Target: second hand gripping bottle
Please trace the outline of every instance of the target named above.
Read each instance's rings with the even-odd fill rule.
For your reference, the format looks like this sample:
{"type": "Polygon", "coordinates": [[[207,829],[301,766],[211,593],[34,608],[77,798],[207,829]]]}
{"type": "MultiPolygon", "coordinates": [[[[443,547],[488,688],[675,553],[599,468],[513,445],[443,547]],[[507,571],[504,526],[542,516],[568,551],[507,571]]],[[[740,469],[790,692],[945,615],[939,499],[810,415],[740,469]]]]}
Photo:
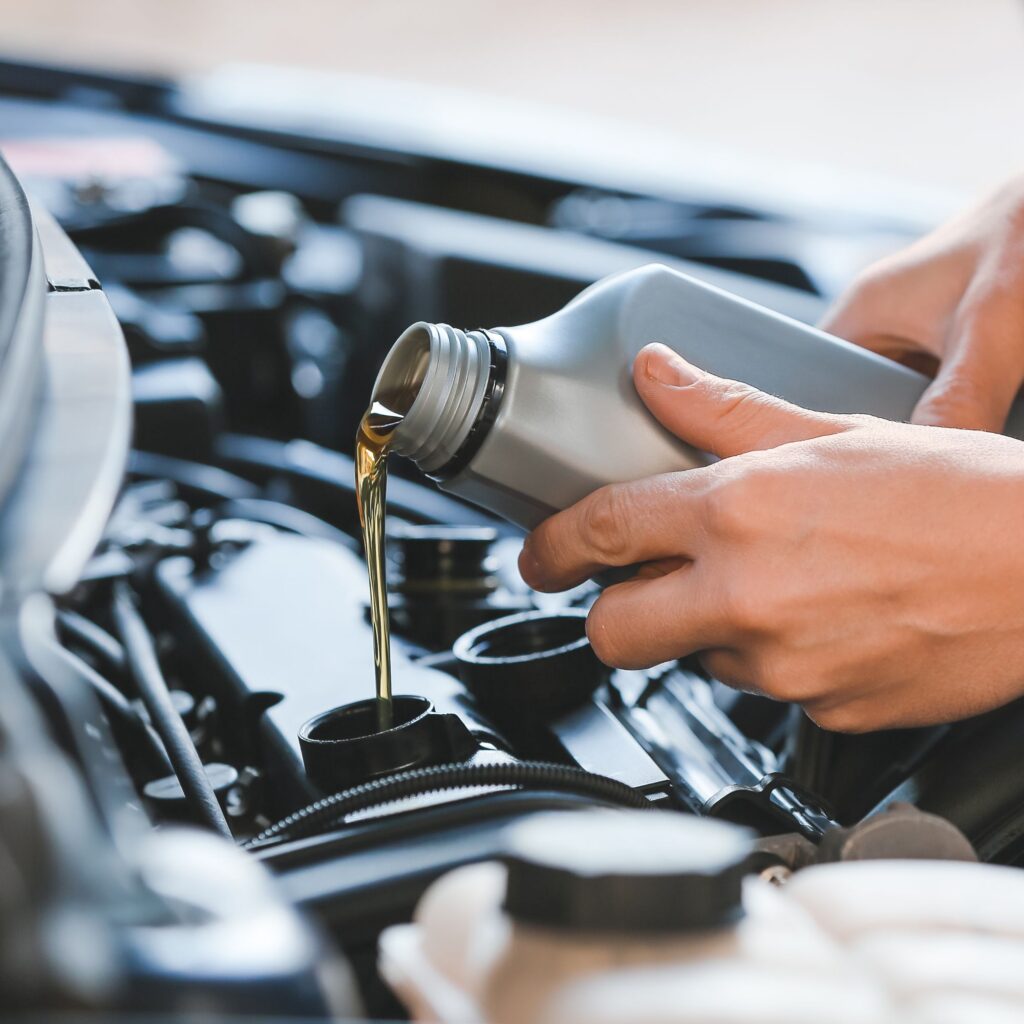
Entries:
{"type": "MultiPolygon", "coordinates": [[[[632,361],[645,344],[660,341],[706,372],[741,381],[805,408],[831,413],[866,413],[894,420],[907,420],[928,382],[921,374],[834,337],[660,265],[651,265],[597,282],[552,316],[518,327],[465,331],[441,324],[415,323],[401,335],[383,363],[374,389],[402,419],[392,434],[392,451],[408,457],[445,489],[528,529],[603,485],[704,465],[710,460],[666,431],[645,408],[632,384],[632,361]]],[[[1011,411],[1006,433],[1024,437],[1024,408],[1019,401],[1011,411]]]]}

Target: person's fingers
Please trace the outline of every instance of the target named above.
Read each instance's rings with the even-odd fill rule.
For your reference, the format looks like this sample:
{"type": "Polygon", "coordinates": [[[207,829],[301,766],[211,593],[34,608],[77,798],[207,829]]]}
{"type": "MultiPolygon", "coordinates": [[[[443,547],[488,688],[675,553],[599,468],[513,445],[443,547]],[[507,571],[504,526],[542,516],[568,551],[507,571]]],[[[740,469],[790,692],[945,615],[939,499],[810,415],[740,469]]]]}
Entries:
{"type": "Polygon", "coordinates": [[[699,586],[695,565],[687,564],[671,573],[654,579],[632,580],[607,588],[591,608],[587,622],[587,633],[595,652],[603,662],[614,667],[631,669],[644,668],[675,659],[719,643],[728,627],[725,617],[699,586]]]}
{"type": "Polygon", "coordinates": [[[914,340],[888,334],[874,333],[855,335],[851,333],[841,333],[835,330],[827,331],[840,338],[854,343],[860,347],[912,369],[929,377],[935,377],[940,361],[939,357],[923,345],[914,340]]]}
{"type": "Polygon", "coordinates": [[[693,469],[684,473],[668,474],[600,488],[573,506],[545,520],[527,537],[519,559],[520,572],[525,582],[539,591],[565,590],[605,569],[692,555],[699,526],[698,500],[705,488],[705,469],[693,469]]]}
{"type": "Polygon", "coordinates": [[[650,344],[640,352],[634,364],[634,384],[644,403],[664,426],[690,445],[723,458],[752,451],[772,448],[783,444],[841,432],[850,425],[844,418],[805,410],[747,385],[703,372],[662,344],[650,344]]]}
{"type": "MultiPolygon", "coordinates": [[[[520,558],[520,571],[525,581],[539,591],[570,588],[605,568],[629,566],[669,557],[695,556],[694,543],[702,528],[700,496],[706,491],[708,470],[695,469],[599,489],[576,505],[546,520],[527,539],[520,558]]],[[[640,396],[664,425],[689,443],[723,457],[840,432],[850,427],[850,419],[806,411],[741,383],[702,373],[662,345],[651,345],[638,355],[634,376],[640,396]]]]}
{"type": "Polygon", "coordinates": [[[846,289],[826,312],[817,325],[821,330],[886,356],[914,347],[922,347],[914,337],[916,325],[906,316],[906,292],[916,287],[913,275],[900,267],[893,267],[890,260],[886,266],[876,266],[863,273],[846,289]]]}
{"type": "Polygon", "coordinates": [[[715,679],[731,688],[752,694],[763,695],[763,691],[758,687],[755,667],[745,653],[733,648],[719,647],[700,651],[699,661],[706,672],[715,679]]]}
{"type": "Polygon", "coordinates": [[[953,327],[952,337],[936,378],[926,390],[915,408],[912,421],[919,424],[966,428],[1000,432],[1004,427],[1007,415],[1024,379],[1024,297],[1017,288],[998,284],[971,289],[965,297],[953,327]]]}
{"type": "Polygon", "coordinates": [[[914,363],[923,353],[937,359],[941,354],[948,321],[970,280],[972,261],[963,258],[957,246],[949,247],[946,231],[940,230],[917,241],[906,249],[882,259],[862,272],[825,313],[818,325],[824,331],[880,354],[907,364],[914,363]]]}
{"type": "Polygon", "coordinates": [[[690,560],[680,556],[674,556],[666,558],[657,559],[641,565],[635,574],[635,579],[651,579],[660,577],[668,574],[687,564],[690,560]]]}
{"type": "Polygon", "coordinates": [[[902,344],[905,340],[889,334],[884,328],[880,328],[880,320],[873,303],[861,298],[858,290],[853,290],[840,297],[834,305],[829,308],[817,325],[820,330],[881,354],[887,355],[902,344]]]}

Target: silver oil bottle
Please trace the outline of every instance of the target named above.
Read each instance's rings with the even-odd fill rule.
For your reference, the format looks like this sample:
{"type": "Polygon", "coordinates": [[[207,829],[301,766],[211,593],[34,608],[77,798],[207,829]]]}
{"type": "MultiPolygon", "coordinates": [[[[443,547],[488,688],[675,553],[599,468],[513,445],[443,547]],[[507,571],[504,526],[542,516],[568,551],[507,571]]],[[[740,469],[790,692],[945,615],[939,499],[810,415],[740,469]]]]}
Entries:
{"type": "MultiPolygon", "coordinates": [[[[554,315],[525,326],[464,332],[446,325],[416,323],[403,333],[386,358],[375,385],[375,394],[402,395],[403,420],[393,435],[392,450],[408,457],[445,489],[528,529],[603,485],[706,464],[709,458],[675,438],[654,419],[636,394],[631,377],[632,360],[644,345],[659,340],[705,371],[741,381],[806,408],[833,413],[867,413],[894,420],[907,420],[928,381],[916,372],[808,326],[657,264],[598,281],[554,315]]],[[[1024,408],[1019,401],[1011,413],[1006,433],[1024,437],[1024,408]]]]}

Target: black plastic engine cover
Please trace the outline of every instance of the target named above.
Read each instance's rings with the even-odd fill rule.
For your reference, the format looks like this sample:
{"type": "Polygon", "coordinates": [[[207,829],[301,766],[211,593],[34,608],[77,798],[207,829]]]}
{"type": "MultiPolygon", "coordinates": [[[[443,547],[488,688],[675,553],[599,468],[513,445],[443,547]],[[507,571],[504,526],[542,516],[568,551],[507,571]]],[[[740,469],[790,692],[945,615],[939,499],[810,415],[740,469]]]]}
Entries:
{"type": "MultiPolygon", "coordinates": [[[[369,698],[375,695],[371,629],[365,615],[366,568],[358,556],[336,544],[282,533],[264,538],[234,553],[219,555],[215,567],[196,570],[191,558],[171,559],[159,565],[157,583],[173,614],[194,641],[186,650],[190,659],[220,703],[225,716],[223,729],[244,745],[247,736],[258,736],[260,749],[240,751],[266,767],[279,797],[289,805],[317,794],[304,771],[298,737],[300,727],[313,716],[337,706],[369,698]]],[[[474,734],[504,747],[503,741],[469,703],[459,683],[446,673],[415,665],[400,639],[393,637],[392,654],[395,691],[428,697],[439,711],[459,714],[474,734]]]]}

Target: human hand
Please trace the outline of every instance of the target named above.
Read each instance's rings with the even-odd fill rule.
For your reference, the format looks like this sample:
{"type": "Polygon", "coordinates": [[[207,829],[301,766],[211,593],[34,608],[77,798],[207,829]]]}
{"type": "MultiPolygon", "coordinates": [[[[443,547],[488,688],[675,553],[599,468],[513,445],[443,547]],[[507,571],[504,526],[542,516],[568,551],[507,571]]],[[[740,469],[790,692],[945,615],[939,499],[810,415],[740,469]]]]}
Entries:
{"type": "Polygon", "coordinates": [[[917,406],[913,418],[915,423],[1001,431],[1010,407],[1024,380],[1024,176],[1013,180],[983,202],[905,249],[868,268],[840,298],[821,323],[824,330],[929,373],[939,372],[917,406]]]}
{"type": "Polygon", "coordinates": [[[892,423],[866,416],[836,416],[805,411],[744,385],[701,372],[660,344],[641,351],[634,365],[635,387],[654,416],[682,439],[722,458],[710,466],[604,487],[540,525],[527,540],[519,565],[525,581],[541,591],[564,590],[606,568],[646,563],[639,577],[607,588],[589,611],[588,634],[599,657],[610,665],[637,669],[698,652],[709,673],[727,684],[800,704],[824,728],[853,732],[954,720],[998,706],[1024,693],[1024,443],[995,434],[892,423]]]}

